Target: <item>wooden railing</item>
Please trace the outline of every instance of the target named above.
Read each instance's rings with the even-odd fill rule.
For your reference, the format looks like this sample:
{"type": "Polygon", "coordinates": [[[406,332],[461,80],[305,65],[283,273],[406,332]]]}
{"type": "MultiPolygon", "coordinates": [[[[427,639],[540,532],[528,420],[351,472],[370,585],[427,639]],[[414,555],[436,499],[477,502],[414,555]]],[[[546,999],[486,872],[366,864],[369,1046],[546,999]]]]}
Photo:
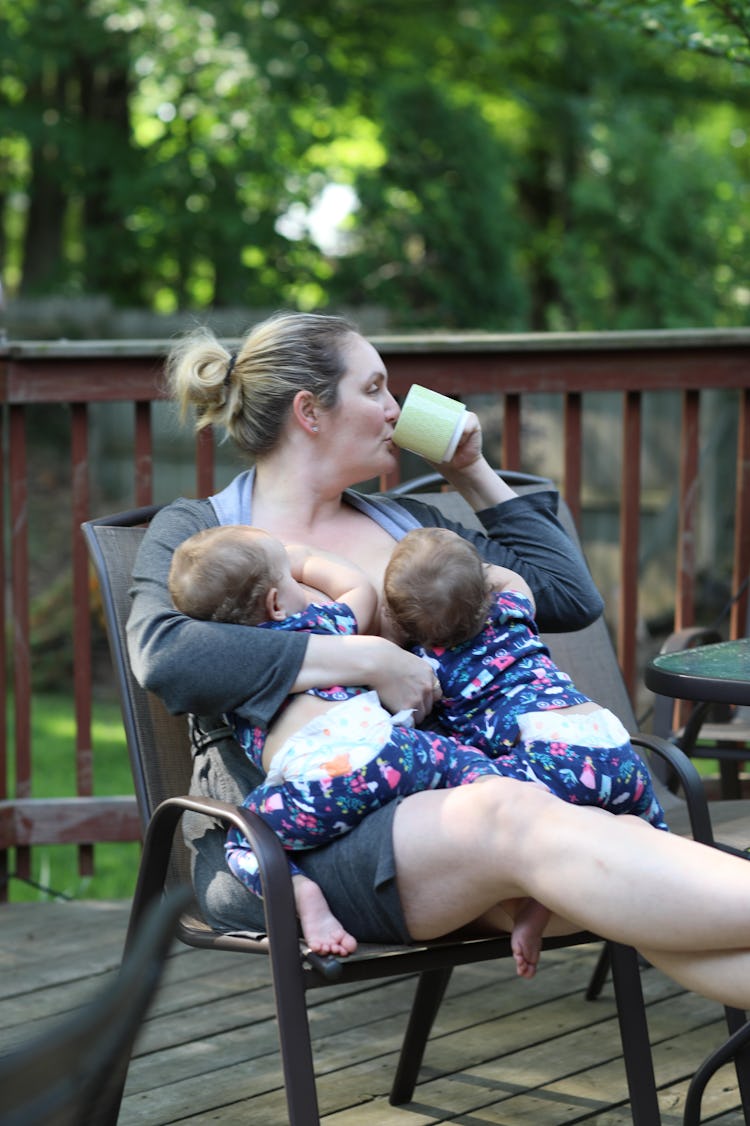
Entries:
{"type": "MultiPolygon", "coordinates": [[[[132,492],[124,507],[152,503],[159,460],[155,453],[153,405],[163,397],[162,367],[165,344],[151,341],[19,343],[0,348],[1,395],[5,410],[2,463],[0,579],[7,598],[0,600],[0,621],[9,645],[0,649],[0,684],[14,704],[14,745],[8,746],[5,723],[0,724],[0,877],[8,848],[15,848],[18,874],[29,873],[30,848],[38,843],[80,843],[82,870],[90,866],[90,842],[137,839],[140,831],[132,800],[92,797],[90,579],[79,523],[106,510],[93,487],[96,465],[91,453],[91,408],[102,403],[132,403],[132,492]],[[28,513],[35,467],[30,461],[29,422],[35,406],[64,404],[69,415],[69,521],[73,580],[74,692],[77,733],[75,759],[77,798],[32,799],[33,769],[30,734],[33,658],[30,640],[30,558],[28,513]]],[[[620,408],[619,456],[621,461],[618,507],[620,532],[619,591],[614,629],[620,662],[632,695],[638,683],[636,640],[639,605],[638,551],[642,505],[643,401],[648,392],[672,391],[679,403],[679,480],[676,484],[678,512],[674,598],[674,628],[694,623],[701,467],[699,433],[703,392],[718,389],[736,395],[736,438],[721,455],[734,458],[733,553],[731,588],[737,592],[750,569],[750,329],[718,331],[521,335],[440,335],[373,338],[388,367],[391,389],[400,396],[416,381],[451,395],[497,404],[497,419],[502,421],[501,449],[495,455],[506,468],[527,469],[523,408],[532,395],[553,394],[560,402],[556,442],[560,450],[560,488],[579,522],[591,484],[584,476],[584,396],[593,393],[614,396],[620,408]]],[[[196,444],[194,482],[183,481],[182,492],[206,496],[214,485],[216,450],[210,436],[203,435],[196,444]]],[[[729,633],[744,633],[748,595],[743,592],[733,605],[729,633]]]]}

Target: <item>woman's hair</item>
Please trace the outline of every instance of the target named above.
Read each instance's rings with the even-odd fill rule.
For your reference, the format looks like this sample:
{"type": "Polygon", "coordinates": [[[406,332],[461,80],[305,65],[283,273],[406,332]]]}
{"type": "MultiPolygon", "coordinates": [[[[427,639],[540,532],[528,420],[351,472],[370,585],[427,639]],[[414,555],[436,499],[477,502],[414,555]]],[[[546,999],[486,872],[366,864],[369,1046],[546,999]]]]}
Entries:
{"type": "Polygon", "coordinates": [[[301,390],[310,391],[324,410],[336,404],[339,382],[345,371],[343,347],[348,337],[358,330],[344,318],[308,313],[279,313],[253,327],[235,353],[228,350],[206,326],[191,331],[173,347],[167,359],[166,372],[171,395],[179,405],[183,418],[191,405],[196,410],[196,430],[211,425],[224,429],[242,451],[254,457],[269,452],[275,447],[296,393],[301,390]]]}
{"type": "Polygon", "coordinates": [[[224,525],[199,531],[178,545],[173,555],[168,580],[168,587],[175,607],[183,613],[194,618],[254,626],[268,618],[265,602],[266,595],[271,586],[278,584],[280,576],[274,574],[264,541],[269,538],[264,533],[252,534],[254,529],[240,525],[224,525]]]}
{"type": "Polygon", "coordinates": [[[421,645],[427,648],[452,648],[472,638],[480,631],[489,609],[490,592],[483,561],[472,544],[447,528],[420,528],[409,532],[397,545],[392,554],[384,578],[384,593],[388,610],[409,645],[421,645]]]}

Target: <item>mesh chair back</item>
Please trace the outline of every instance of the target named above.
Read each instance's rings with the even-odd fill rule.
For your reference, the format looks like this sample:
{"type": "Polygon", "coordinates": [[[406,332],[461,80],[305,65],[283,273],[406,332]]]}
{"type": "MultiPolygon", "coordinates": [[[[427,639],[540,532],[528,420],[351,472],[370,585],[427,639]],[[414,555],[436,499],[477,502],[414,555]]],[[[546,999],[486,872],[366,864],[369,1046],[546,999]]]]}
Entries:
{"type": "MultiPolygon", "coordinates": [[[[191,779],[191,753],[187,717],[170,715],[161,701],[142,688],[134,678],[128,657],[125,630],[130,604],[129,590],[136,555],[146,528],[135,524],[135,520],[154,514],[150,508],[118,517],[119,524],[110,523],[108,518],[87,523],[83,529],[100,584],[111,655],[115,669],[137,801],[142,824],[145,830],[156,807],[167,797],[188,793],[191,779]],[[134,526],[126,524],[129,517],[134,526]]],[[[188,852],[179,835],[174,839],[169,884],[190,882],[190,865],[188,852]]]]}

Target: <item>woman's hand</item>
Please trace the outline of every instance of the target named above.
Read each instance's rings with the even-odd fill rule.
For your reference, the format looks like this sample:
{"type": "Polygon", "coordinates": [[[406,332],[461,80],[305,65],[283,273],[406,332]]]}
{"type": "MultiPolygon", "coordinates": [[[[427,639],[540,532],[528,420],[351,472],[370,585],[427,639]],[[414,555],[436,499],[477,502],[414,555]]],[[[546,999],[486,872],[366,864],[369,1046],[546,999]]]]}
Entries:
{"type": "Polygon", "coordinates": [[[474,511],[480,511],[512,498],[518,495],[496,473],[487,461],[482,452],[482,439],[480,422],[476,414],[469,411],[463,433],[453,457],[450,462],[434,466],[464,498],[474,511]]]}
{"type": "Polygon", "coordinates": [[[439,682],[428,662],[408,651],[386,642],[390,646],[388,651],[372,679],[372,685],[376,690],[383,705],[393,714],[404,709],[414,711],[414,724],[422,723],[442,694],[439,682]]]}
{"type": "Polygon", "coordinates": [[[478,462],[484,460],[481,425],[478,416],[472,412],[467,412],[463,431],[453,456],[449,463],[443,463],[438,468],[443,470],[448,469],[453,472],[458,473],[467,471],[478,462]]]}
{"type": "Polygon", "coordinates": [[[384,707],[394,714],[401,710],[413,710],[415,723],[420,723],[432,709],[434,703],[441,695],[440,685],[429,664],[412,653],[379,636],[369,635],[333,636],[310,634],[304,659],[290,691],[301,692],[325,684],[338,684],[352,686],[366,686],[376,690],[384,707]]]}

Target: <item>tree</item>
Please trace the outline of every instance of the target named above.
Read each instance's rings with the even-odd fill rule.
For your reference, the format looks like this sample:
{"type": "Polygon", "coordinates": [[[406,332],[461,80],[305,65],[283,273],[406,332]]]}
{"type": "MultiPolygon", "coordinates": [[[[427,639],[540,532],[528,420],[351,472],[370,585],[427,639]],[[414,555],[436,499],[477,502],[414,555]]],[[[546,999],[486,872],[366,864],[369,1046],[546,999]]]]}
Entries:
{"type": "Polygon", "coordinates": [[[381,306],[394,324],[488,329],[647,327],[746,320],[747,163],[743,118],[749,88],[737,80],[743,24],[732,23],[723,62],[715,60],[721,11],[742,17],[738,1],[624,3],[617,0],[506,0],[383,1],[375,9],[351,0],[227,0],[202,6],[179,0],[2,0],[8,14],[0,26],[0,46],[9,66],[0,78],[0,192],[6,253],[4,272],[13,292],[102,292],[116,302],[166,311],[223,306],[381,306]],[[338,241],[320,239],[312,219],[333,185],[348,190],[351,207],[338,241]],[[696,34],[699,47],[675,51],[676,36],[696,34]]]}
{"type": "Polygon", "coordinates": [[[125,222],[128,209],[116,182],[132,167],[129,139],[129,59],[127,37],[110,31],[84,0],[58,0],[50,5],[21,0],[2,25],[3,53],[10,69],[0,87],[0,119],[6,136],[23,136],[26,143],[28,215],[24,236],[18,289],[23,293],[47,292],[58,286],[75,284],[76,270],[66,270],[64,246],[69,225],[77,211],[85,270],[85,286],[93,291],[126,283],[125,248],[129,240],[125,222]],[[112,257],[119,261],[118,272],[113,276],[112,257]],[[107,230],[106,244],[100,237],[107,230]]]}
{"type": "Polygon", "coordinates": [[[750,68],[750,10],[745,0],[649,0],[635,4],[625,0],[573,0],[579,7],[609,22],[614,18],[624,27],[634,30],[644,36],[657,39],[669,48],[697,52],[711,58],[750,68]]]}

